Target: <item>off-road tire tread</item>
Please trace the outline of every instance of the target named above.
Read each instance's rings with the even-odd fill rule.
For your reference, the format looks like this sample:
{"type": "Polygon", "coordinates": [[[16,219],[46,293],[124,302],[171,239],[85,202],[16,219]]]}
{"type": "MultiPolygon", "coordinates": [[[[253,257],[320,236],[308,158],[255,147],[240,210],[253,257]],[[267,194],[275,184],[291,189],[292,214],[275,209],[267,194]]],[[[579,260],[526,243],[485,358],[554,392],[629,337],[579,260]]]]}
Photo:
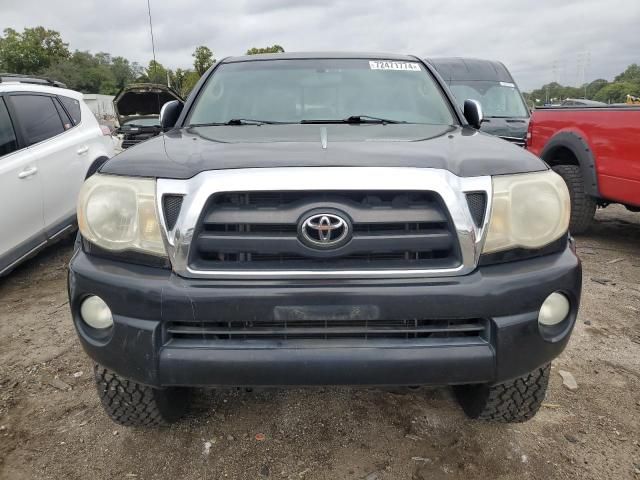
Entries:
{"type": "Polygon", "coordinates": [[[181,405],[177,405],[173,408],[168,400],[162,397],[166,392],[121,377],[99,365],[94,365],[94,371],[98,394],[105,411],[113,421],[124,426],[133,427],[141,426],[148,427],[166,426],[178,419],[181,415],[182,411],[181,405]]]}
{"type": "Polygon", "coordinates": [[[567,185],[569,190],[571,203],[571,213],[569,231],[574,234],[580,234],[586,232],[591,225],[597,206],[596,199],[586,194],[581,170],[579,166],[573,165],[556,165],[551,168],[562,177],[567,185]]]}
{"type": "Polygon", "coordinates": [[[469,416],[482,420],[506,423],[515,423],[528,421],[536,415],[544,400],[549,381],[550,363],[526,375],[507,382],[490,386],[471,386],[459,388],[457,393],[463,407],[469,416]],[[472,411],[465,407],[465,402],[471,401],[475,404],[472,411]]]}

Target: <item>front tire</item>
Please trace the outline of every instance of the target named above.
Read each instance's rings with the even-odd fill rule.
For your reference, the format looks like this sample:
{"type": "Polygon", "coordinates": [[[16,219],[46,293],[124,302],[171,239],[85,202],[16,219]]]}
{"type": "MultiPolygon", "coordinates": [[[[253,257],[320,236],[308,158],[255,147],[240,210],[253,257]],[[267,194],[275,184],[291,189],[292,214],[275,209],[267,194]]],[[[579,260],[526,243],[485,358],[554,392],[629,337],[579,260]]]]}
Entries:
{"type": "Polygon", "coordinates": [[[96,364],[94,368],[94,372],[98,393],[103,407],[108,416],[115,422],[123,426],[132,427],[146,426],[144,427],[165,426],[176,421],[184,415],[188,408],[189,400],[189,389],[183,388],[177,388],[157,389],[123,378],[108,369],[96,364]]]}
{"type": "Polygon", "coordinates": [[[571,213],[569,231],[574,234],[581,234],[587,231],[591,224],[596,210],[597,205],[596,200],[585,192],[583,177],[579,166],[573,165],[556,165],[551,168],[561,176],[567,185],[570,194],[571,208],[571,213]]]}
{"type": "Polygon", "coordinates": [[[478,385],[463,385],[454,387],[455,394],[466,415],[471,418],[476,419],[507,423],[527,421],[534,417],[544,400],[548,384],[550,369],[550,363],[526,375],[504,383],[493,385],[482,384],[478,385]]]}

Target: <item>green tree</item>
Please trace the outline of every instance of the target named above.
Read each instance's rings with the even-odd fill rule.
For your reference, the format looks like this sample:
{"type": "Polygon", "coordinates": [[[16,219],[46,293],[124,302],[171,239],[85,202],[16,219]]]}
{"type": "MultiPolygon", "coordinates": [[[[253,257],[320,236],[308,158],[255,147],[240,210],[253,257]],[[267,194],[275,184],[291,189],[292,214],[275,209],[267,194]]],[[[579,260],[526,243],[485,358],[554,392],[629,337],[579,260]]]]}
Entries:
{"type": "Polygon", "coordinates": [[[196,71],[192,70],[183,70],[179,68],[171,75],[172,86],[183,98],[187,97],[198,81],[200,77],[196,71]]]}
{"type": "Polygon", "coordinates": [[[269,46],[260,48],[254,47],[247,50],[246,55],[262,54],[267,53],[284,53],[285,51],[283,47],[279,45],[275,44],[273,46],[269,46]]]}
{"type": "Polygon", "coordinates": [[[614,82],[623,82],[640,83],[640,66],[634,63],[628,66],[626,70],[614,78],[614,82]]]}
{"type": "Polygon", "coordinates": [[[606,79],[596,79],[588,84],[586,88],[586,95],[588,99],[593,99],[597,93],[609,83],[606,79]]]}
{"type": "Polygon", "coordinates": [[[135,80],[142,72],[142,68],[135,62],[131,63],[126,58],[118,56],[111,59],[110,69],[113,76],[114,84],[118,90],[124,87],[135,80]]]}
{"type": "Polygon", "coordinates": [[[64,43],[60,35],[57,31],[46,29],[41,26],[33,28],[24,28],[22,34],[11,28],[6,28],[3,35],[0,39],[0,65],[2,69],[11,73],[28,74],[38,74],[53,64],[66,59],[70,56],[67,43],[64,43]]]}
{"type": "Polygon", "coordinates": [[[197,46],[192,56],[194,59],[194,66],[196,73],[201,77],[216,61],[211,50],[206,46],[197,46]]]}
{"type": "Polygon", "coordinates": [[[102,52],[94,55],[87,51],[76,51],[68,58],[60,61],[44,70],[42,74],[48,77],[64,82],[69,88],[86,93],[114,94],[120,89],[132,82],[143,73],[143,69],[136,63],[131,63],[123,57],[113,57],[109,54],[102,52]]]}
{"type": "Polygon", "coordinates": [[[595,100],[607,103],[622,103],[626,101],[627,95],[640,96],[640,65],[634,63],[630,65],[621,73],[614,78],[613,82],[609,82],[605,79],[597,79],[580,87],[575,87],[563,86],[555,82],[543,86],[530,92],[525,95],[529,102],[539,105],[543,104],[547,100],[556,102],[568,98],[580,98],[585,97],[588,99],[595,100]]]}
{"type": "Polygon", "coordinates": [[[640,96],[640,83],[626,82],[621,82],[617,81],[609,84],[598,91],[594,99],[600,101],[607,103],[625,103],[627,95],[640,96]]]}
{"type": "Polygon", "coordinates": [[[156,61],[151,60],[148,66],[145,70],[143,74],[136,81],[143,82],[162,84],[167,85],[167,69],[163,65],[156,61]]]}

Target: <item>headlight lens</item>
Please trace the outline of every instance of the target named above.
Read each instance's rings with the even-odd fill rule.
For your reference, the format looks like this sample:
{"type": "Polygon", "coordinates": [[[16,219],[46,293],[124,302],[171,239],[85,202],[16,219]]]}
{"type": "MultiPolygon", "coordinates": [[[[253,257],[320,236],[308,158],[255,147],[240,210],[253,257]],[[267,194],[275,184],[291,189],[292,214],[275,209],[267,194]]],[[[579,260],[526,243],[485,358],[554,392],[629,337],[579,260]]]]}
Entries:
{"type": "Polygon", "coordinates": [[[569,192],[563,179],[551,170],[543,172],[493,177],[493,199],[488,232],[482,253],[491,253],[519,247],[531,249],[541,248],[567,233],[570,214],[570,203],[569,192]]]}
{"type": "Polygon", "coordinates": [[[80,193],[78,203],[78,222],[80,231],[84,238],[102,248],[115,251],[133,250],[156,255],[167,256],[161,234],[155,206],[155,180],[146,178],[133,178],[96,174],[85,182],[80,193]]]}

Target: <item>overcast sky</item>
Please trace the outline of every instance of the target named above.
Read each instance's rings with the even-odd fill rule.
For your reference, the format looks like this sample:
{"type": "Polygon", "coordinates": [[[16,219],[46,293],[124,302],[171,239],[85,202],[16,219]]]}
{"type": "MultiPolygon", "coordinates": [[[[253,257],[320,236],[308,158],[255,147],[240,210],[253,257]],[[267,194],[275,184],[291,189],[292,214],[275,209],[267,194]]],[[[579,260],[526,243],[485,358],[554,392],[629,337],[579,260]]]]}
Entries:
{"type": "MultiPolygon", "coordinates": [[[[244,53],[250,47],[280,44],[288,51],[340,50],[345,51],[373,51],[415,54],[421,56],[470,56],[501,60],[507,65],[524,91],[554,80],[571,85],[581,84],[585,65],[587,81],[597,78],[611,79],[629,64],[640,62],[640,0],[347,0],[240,0],[226,1],[194,0],[151,0],[157,60],[169,68],[192,66],[191,54],[197,45],[207,45],[214,51],[216,58],[244,53]]],[[[0,0],[0,28],[42,25],[59,31],[71,49],[109,52],[147,65],[151,54],[146,0],[0,0]]]]}

